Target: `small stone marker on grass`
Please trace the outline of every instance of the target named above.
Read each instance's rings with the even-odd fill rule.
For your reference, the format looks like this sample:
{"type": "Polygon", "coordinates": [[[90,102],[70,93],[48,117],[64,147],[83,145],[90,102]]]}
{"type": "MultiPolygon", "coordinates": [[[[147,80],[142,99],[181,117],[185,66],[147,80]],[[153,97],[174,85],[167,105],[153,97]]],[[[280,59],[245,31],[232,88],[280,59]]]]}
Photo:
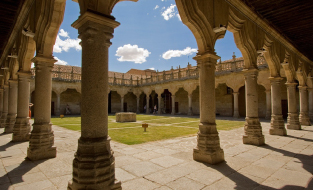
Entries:
{"type": "Polygon", "coordinates": [[[118,112],[120,113],[116,113],[116,122],[136,122],[136,113],[130,112],[118,112]]]}
{"type": "Polygon", "coordinates": [[[148,128],[148,124],[144,123],[146,124],[142,124],[143,129],[144,127],[144,132],[146,132],[146,128],[148,128]]]}

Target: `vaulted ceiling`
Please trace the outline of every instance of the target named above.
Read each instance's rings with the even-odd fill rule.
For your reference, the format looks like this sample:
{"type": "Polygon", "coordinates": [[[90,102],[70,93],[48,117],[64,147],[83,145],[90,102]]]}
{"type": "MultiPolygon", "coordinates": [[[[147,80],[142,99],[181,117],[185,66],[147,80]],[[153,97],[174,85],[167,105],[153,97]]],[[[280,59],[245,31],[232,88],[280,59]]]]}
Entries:
{"type": "Polygon", "coordinates": [[[253,10],[257,14],[264,20],[266,21],[281,34],[291,43],[303,54],[313,61],[313,0],[241,0],[253,10]]]}

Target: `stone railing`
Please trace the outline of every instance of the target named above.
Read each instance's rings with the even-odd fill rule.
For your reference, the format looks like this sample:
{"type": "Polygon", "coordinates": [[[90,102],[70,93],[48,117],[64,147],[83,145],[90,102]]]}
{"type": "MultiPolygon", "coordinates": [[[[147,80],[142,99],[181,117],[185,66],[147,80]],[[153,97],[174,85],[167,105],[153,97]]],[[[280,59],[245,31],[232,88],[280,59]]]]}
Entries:
{"type": "MultiPolygon", "coordinates": [[[[149,76],[145,75],[144,77],[137,75],[131,75],[130,78],[125,79],[123,74],[121,78],[113,77],[109,77],[108,81],[110,85],[134,86],[149,85],[166,82],[191,79],[195,79],[199,77],[198,67],[188,65],[187,68],[171,70],[160,72],[155,72],[149,76]]],[[[55,65],[52,71],[52,79],[56,81],[75,82],[81,82],[81,67],[55,65]]],[[[234,72],[239,72],[243,70],[244,66],[244,60],[237,60],[235,61],[229,61],[221,62],[216,65],[216,75],[223,75],[234,72]]],[[[262,69],[263,68],[267,68],[268,66],[264,58],[265,57],[259,57],[257,62],[258,68],[262,69]]],[[[34,79],[35,73],[35,67],[31,71],[34,79]]]]}

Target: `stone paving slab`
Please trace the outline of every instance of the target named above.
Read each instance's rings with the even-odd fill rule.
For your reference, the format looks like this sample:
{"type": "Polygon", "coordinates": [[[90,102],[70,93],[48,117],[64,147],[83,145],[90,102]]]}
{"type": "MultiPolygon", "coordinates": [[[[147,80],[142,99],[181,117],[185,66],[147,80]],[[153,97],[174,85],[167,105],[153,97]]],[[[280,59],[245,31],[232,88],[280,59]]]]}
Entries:
{"type": "MultiPolygon", "coordinates": [[[[111,146],[114,151],[116,166],[116,178],[121,181],[124,190],[165,190],[176,189],[181,190],[185,189],[192,190],[201,189],[205,190],[214,189],[253,189],[257,190],[274,189],[313,189],[313,126],[303,126],[303,131],[287,130],[288,136],[269,136],[270,122],[262,122],[266,145],[260,147],[242,144],[243,128],[226,131],[220,131],[220,141],[225,153],[225,162],[215,165],[204,164],[193,160],[193,149],[196,145],[196,136],[182,137],[136,145],[126,145],[112,141],[111,146]]],[[[1,134],[5,130],[0,128],[0,190],[66,190],[68,180],[72,179],[72,163],[77,146],[77,141],[80,136],[80,132],[68,130],[57,126],[53,126],[55,137],[55,145],[57,149],[57,158],[32,162],[25,159],[29,142],[17,143],[10,142],[13,134],[1,134]]]]}

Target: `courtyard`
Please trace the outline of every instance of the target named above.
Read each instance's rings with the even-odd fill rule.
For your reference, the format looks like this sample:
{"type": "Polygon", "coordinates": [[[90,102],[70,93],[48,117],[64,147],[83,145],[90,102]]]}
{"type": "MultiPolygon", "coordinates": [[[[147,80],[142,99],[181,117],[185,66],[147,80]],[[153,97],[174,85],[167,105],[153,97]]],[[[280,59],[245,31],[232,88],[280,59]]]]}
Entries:
{"type": "MultiPolygon", "coordinates": [[[[312,189],[313,156],[313,126],[305,126],[302,130],[288,130],[288,136],[277,136],[269,135],[270,122],[263,120],[261,123],[266,142],[265,146],[242,145],[243,126],[230,128],[230,126],[236,126],[236,122],[231,118],[217,118],[217,124],[229,123],[223,130],[217,126],[219,130],[220,143],[225,153],[225,162],[215,165],[204,164],[193,160],[193,148],[197,146],[196,139],[197,123],[199,119],[195,117],[183,117],[139,115],[136,123],[122,123],[114,126],[114,116],[109,116],[109,134],[112,138],[111,146],[114,152],[115,160],[115,170],[116,178],[121,181],[123,190],[148,190],[152,189],[165,190],[176,189],[180,190],[215,189],[312,189]],[[153,139],[149,142],[130,142],[131,145],[115,141],[114,132],[118,131],[126,133],[130,130],[138,130],[143,133],[141,126],[143,122],[151,124],[146,133],[153,133],[154,129],[165,130],[169,127],[188,132],[178,135],[181,137],[170,137],[164,140],[153,139]]],[[[27,152],[28,142],[14,143],[10,142],[12,134],[4,134],[1,128],[0,149],[1,162],[0,167],[0,190],[57,190],[55,189],[66,190],[68,181],[72,178],[72,165],[74,154],[77,149],[77,140],[80,136],[79,127],[79,118],[62,118],[63,123],[67,123],[67,127],[72,126],[71,130],[54,125],[55,143],[57,150],[57,158],[35,161],[25,160],[27,152]]],[[[56,125],[59,117],[51,119],[56,125]]]]}

